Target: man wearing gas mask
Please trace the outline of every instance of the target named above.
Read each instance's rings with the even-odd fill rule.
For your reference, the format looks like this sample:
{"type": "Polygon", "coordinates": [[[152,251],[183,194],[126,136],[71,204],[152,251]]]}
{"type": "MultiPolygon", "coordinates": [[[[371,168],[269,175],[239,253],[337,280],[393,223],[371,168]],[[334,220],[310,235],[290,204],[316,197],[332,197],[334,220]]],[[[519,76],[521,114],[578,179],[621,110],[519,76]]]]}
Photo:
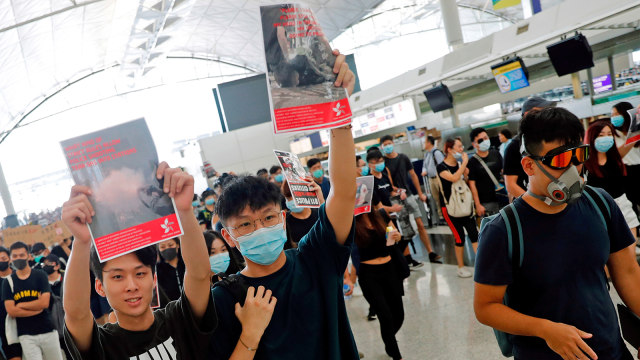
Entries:
{"type": "Polygon", "coordinates": [[[576,116],[563,108],[548,108],[528,113],[519,125],[523,139],[521,149],[523,156],[521,164],[529,179],[527,192],[514,201],[511,216],[506,218],[518,223],[520,230],[513,234],[513,227],[498,214],[481,231],[476,263],[474,307],[478,321],[513,336],[509,338],[511,350],[516,359],[592,359],[629,360],[633,358],[621,338],[616,312],[609,293],[604,267],[608,266],[615,287],[622,300],[636,314],[640,314],[640,292],[636,290],[640,280],[640,268],[635,260],[635,240],[614,200],[604,190],[591,188],[586,192],[581,174],[582,168],[589,155],[589,148],[582,143],[584,128],[576,116]],[[509,242],[508,230],[516,238],[509,242]],[[603,214],[599,208],[607,208],[607,213],[603,214]],[[516,240],[522,234],[522,243],[516,240]]]}

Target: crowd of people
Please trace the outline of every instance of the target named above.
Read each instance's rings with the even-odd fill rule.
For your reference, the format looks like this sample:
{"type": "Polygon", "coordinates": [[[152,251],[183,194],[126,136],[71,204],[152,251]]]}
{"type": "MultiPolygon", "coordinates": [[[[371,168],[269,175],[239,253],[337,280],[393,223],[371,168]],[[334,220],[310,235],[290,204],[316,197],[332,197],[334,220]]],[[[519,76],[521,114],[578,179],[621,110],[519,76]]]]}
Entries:
{"type": "MultiPolygon", "coordinates": [[[[395,360],[404,358],[396,337],[405,319],[403,280],[424,264],[413,258],[408,244],[419,237],[430,263],[442,263],[442,255],[435,251],[419,208],[427,202],[436,201],[435,223],[451,228],[459,278],[475,277],[474,307],[477,319],[503,335],[500,350],[519,359],[596,359],[627,360],[632,358],[622,339],[608,288],[610,278],[624,303],[636,314],[640,314],[640,270],[636,258],[640,173],[640,143],[625,145],[631,122],[629,103],[618,103],[609,117],[595,121],[585,130],[578,117],[542,98],[531,98],[523,105],[519,134],[515,137],[505,129],[492,141],[486,128],[473,128],[468,139],[472,153],[465,151],[463,138],[442,139],[442,147],[432,135],[425,138],[421,185],[409,156],[398,152],[392,136],[384,136],[362,156],[350,157],[356,146],[349,126],[331,130],[327,173],[319,159],[309,159],[307,182],[320,201],[320,208],[298,207],[279,166],[259,170],[255,175],[223,174],[211,189],[195,195],[192,176],[163,162],[157,168],[158,179],[164,179],[164,192],[173,198],[185,235],[102,262],[98,259],[87,225],[95,216],[89,187],[74,185],[60,216],[74,236],[50,249],[40,242],[30,246],[18,241],[0,250],[1,327],[2,354],[8,359],[290,359],[357,359],[367,355],[358,351],[348,318],[344,299],[352,294],[357,283],[370,307],[368,319],[378,321],[385,352],[395,360]],[[357,177],[374,176],[372,211],[354,217],[357,177]],[[466,239],[477,254],[474,271],[463,263],[466,239]]],[[[335,64],[336,84],[352,93],[355,78],[340,54],[335,64]]]]}

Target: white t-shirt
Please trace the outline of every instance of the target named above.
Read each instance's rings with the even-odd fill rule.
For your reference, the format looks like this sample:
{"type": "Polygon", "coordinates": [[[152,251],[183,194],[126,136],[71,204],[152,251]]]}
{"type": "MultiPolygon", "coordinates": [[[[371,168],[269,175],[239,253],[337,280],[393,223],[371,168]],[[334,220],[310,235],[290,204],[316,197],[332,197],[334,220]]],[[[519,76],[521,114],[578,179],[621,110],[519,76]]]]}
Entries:
{"type": "MultiPolygon", "coordinates": [[[[633,147],[629,152],[623,159],[624,164],[627,165],[640,165],[640,148],[636,147],[633,147]]],[[[620,137],[616,136],[615,138],[617,147],[623,146],[626,140],[626,137],[620,137]]]]}

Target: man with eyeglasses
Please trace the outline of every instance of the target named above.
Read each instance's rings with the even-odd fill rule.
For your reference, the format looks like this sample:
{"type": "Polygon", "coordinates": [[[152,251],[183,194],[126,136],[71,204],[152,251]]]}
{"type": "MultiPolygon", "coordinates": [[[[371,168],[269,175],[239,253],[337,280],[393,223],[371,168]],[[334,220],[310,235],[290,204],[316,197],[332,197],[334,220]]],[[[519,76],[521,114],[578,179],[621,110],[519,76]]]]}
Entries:
{"type": "Polygon", "coordinates": [[[636,314],[640,314],[640,268],[635,259],[635,241],[618,206],[606,192],[596,188],[591,195],[583,194],[584,182],[580,175],[583,164],[588,158],[588,147],[582,144],[584,129],[579,119],[563,108],[548,108],[527,114],[520,125],[523,158],[521,164],[529,179],[527,192],[513,203],[521,228],[523,246],[520,264],[509,259],[508,226],[501,216],[496,216],[481,231],[476,262],[474,307],[477,319],[482,323],[508,334],[512,334],[513,354],[517,360],[534,359],[538,360],[567,359],[631,360],[632,356],[621,339],[617,315],[608,290],[608,283],[604,268],[607,265],[617,292],[626,305],[636,314]],[[604,214],[599,210],[598,201],[611,210],[604,214]]]}
{"type": "MultiPolygon", "coordinates": [[[[229,246],[239,248],[246,261],[246,266],[235,278],[249,286],[263,287],[271,291],[278,301],[270,323],[258,344],[243,338],[245,331],[234,315],[238,300],[237,292],[231,286],[216,286],[213,290],[214,301],[220,325],[211,338],[211,350],[215,359],[228,359],[234,345],[238,341],[255,353],[255,359],[359,359],[358,351],[350,328],[343,296],[343,276],[347,265],[354,236],[354,210],[356,193],[355,166],[352,156],[344,156],[354,152],[354,142],[350,128],[332,129],[329,151],[329,171],[332,175],[332,188],[326,201],[318,210],[318,221],[300,241],[297,249],[282,251],[286,241],[285,214],[280,204],[281,192],[276,185],[258,177],[241,176],[226,186],[218,201],[216,210],[223,224],[222,235],[229,246]]],[[[346,87],[351,94],[356,79],[344,61],[344,55],[337,56],[333,72],[338,73],[336,86],[346,87]]]]}

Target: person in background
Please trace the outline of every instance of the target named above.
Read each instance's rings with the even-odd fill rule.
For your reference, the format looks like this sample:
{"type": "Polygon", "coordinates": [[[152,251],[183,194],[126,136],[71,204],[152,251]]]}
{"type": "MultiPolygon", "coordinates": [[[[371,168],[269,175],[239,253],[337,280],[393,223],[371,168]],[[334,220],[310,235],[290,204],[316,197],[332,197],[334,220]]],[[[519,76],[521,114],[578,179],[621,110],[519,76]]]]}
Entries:
{"type": "Polygon", "coordinates": [[[282,173],[282,169],[279,165],[275,165],[270,168],[269,173],[269,180],[274,183],[277,185],[275,186],[281,187],[284,180],[284,176],[282,173]]]}
{"type": "Polygon", "coordinates": [[[445,199],[450,199],[452,188],[452,184],[465,177],[468,172],[467,166],[469,161],[468,156],[464,151],[463,145],[460,139],[455,139],[448,138],[444,145],[444,151],[447,155],[444,161],[437,166],[444,196],[441,200],[441,205],[443,214],[454,236],[455,242],[455,254],[458,267],[457,274],[460,278],[467,278],[473,276],[464,266],[464,255],[465,229],[471,241],[474,252],[477,250],[478,234],[474,215],[463,217],[453,217],[449,215],[446,208],[445,199]]]}
{"type": "Polygon", "coordinates": [[[443,218],[440,206],[440,182],[438,182],[436,178],[438,175],[436,167],[443,161],[445,157],[444,153],[435,147],[435,138],[430,135],[426,137],[424,149],[425,151],[425,156],[423,162],[422,176],[428,178],[428,184],[431,195],[436,203],[438,218],[437,224],[441,222],[443,218]]]}
{"type": "Polygon", "coordinates": [[[49,283],[51,287],[51,293],[61,298],[61,294],[63,278],[61,271],[61,265],[59,257],[53,254],[49,254],[44,260],[42,264],[42,269],[47,275],[49,283]]]}
{"type": "MultiPolygon", "coordinates": [[[[156,265],[157,281],[159,289],[165,294],[169,301],[178,300],[182,293],[184,285],[184,279],[186,268],[180,252],[180,242],[179,238],[173,238],[162,242],[157,245],[160,256],[160,260],[156,265]]],[[[167,304],[160,304],[163,307],[167,304]]]]}
{"type": "Polygon", "coordinates": [[[46,256],[50,254],[50,252],[48,248],[41,242],[37,242],[32,245],[31,250],[31,254],[33,255],[33,259],[36,265],[41,263],[46,256]]]}
{"type": "Polygon", "coordinates": [[[307,166],[312,176],[314,181],[321,187],[322,193],[325,199],[328,198],[331,186],[329,178],[324,175],[324,170],[322,164],[320,160],[316,158],[312,158],[307,161],[307,166]]]}
{"type": "Polygon", "coordinates": [[[625,165],[627,173],[624,184],[625,192],[628,198],[632,202],[636,215],[640,204],[640,176],[640,141],[633,144],[625,145],[626,140],[631,122],[631,117],[628,111],[633,109],[633,105],[628,102],[620,102],[613,106],[611,113],[611,121],[616,129],[615,136],[616,145],[625,165]]]}
{"type": "MultiPolygon", "coordinates": [[[[7,312],[3,301],[0,305],[0,336],[2,349],[7,360],[20,360],[22,355],[22,350],[20,344],[21,343],[9,344],[6,337],[6,329],[5,325],[7,312]]],[[[7,277],[11,276],[12,272],[13,272],[10,266],[10,254],[8,249],[4,247],[0,247],[0,294],[1,292],[7,277]]]]}
{"type": "Polygon", "coordinates": [[[48,309],[50,304],[51,290],[46,274],[39,268],[31,269],[27,262],[28,256],[27,245],[19,241],[12,244],[10,248],[10,257],[16,271],[11,277],[14,286],[10,286],[9,280],[3,281],[2,298],[8,315],[16,318],[18,337],[25,360],[35,359],[54,360],[62,360],[62,352],[59,341],[59,335],[55,329],[48,309]]]}
{"type": "Polygon", "coordinates": [[[57,255],[60,260],[61,269],[65,269],[68,261],[69,255],[70,255],[73,241],[73,236],[67,237],[69,238],[64,238],[56,245],[51,249],[51,254],[57,255]]]}
{"type": "Polygon", "coordinates": [[[499,140],[501,144],[499,148],[500,155],[504,158],[506,149],[511,142],[513,138],[513,134],[510,130],[505,128],[500,131],[498,137],[499,135],[499,140]]]}
{"type": "MultiPolygon", "coordinates": [[[[296,207],[287,180],[285,180],[282,186],[281,190],[286,200],[286,206],[288,210],[286,218],[286,227],[287,241],[284,246],[284,249],[297,248],[299,242],[311,229],[318,219],[318,208],[296,207]]],[[[318,196],[321,205],[325,202],[320,187],[317,183],[313,182],[311,178],[307,178],[307,179],[318,196]]]]}
{"type": "Polygon", "coordinates": [[[202,203],[200,200],[199,196],[196,194],[193,195],[192,203],[194,214],[194,216],[198,216],[201,210],[202,203]]]}
{"type": "Polygon", "coordinates": [[[259,178],[260,177],[264,178],[268,180],[269,178],[269,173],[267,169],[265,168],[261,168],[263,169],[259,169],[256,174],[259,178]]]}
{"type": "Polygon", "coordinates": [[[209,260],[211,271],[211,283],[212,285],[227,275],[236,274],[244,268],[244,262],[238,259],[231,253],[231,249],[225,241],[220,233],[213,231],[206,231],[203,233],[209,253],[209,260]]]}
{"type": "Polygon", "coordinates": [[[498,189],[493,180],[499,181],[503,162],[498,150],[490,148],[490,140],[485,128],[475,128],[470,132],[470,137],[472,144],[476,151],[475,155],[470,158],[467,166],[469,170],[469,186],[472,192],[475,205],[476,214],[480,217],[488,216],[499,213],[500,208],[496,192],[498,189]],[[487,171],[486,167],[490,170],[491,176],[487,171]]]}
{"type": "Polygon", "coordinates": [[[356,166],[357,170],[356,173],[358,177],[362,176],[366,176],[370,175],[370,173],[368,165],[364,159],[359,155],[356,155],[356,166]]]}
{"type": "Polygon", "coordinates": [[[628,199],[625,193],[625,187],[619,185],[625,183],[625,178],[627,175],[626,167],[619,152],[615,144],[614,136],[615,130],[612,124],[607,120],[601,120],[593,123],[588,127],[586,138],[586,143],[590,145],[589,157],[585,163],[587,171],[587,184],[591,186],[601,188],[607,192],[615,200],[632,232],[637,236],[636,229],[640,224],[636,215],[633,209],[633,205],[628,199]]]}
{"type": "Polygon", "coordinates": [[[410,177],[421,201],[424,202],[428,199],[423,193],[417,176],[410,160],[406,155],[396,152],[394,146],[393,137],[389,135],[385,135],[379,140],[385,157],[385,165],[389,170],[393,183],[400,191],[400,197],[403,208],[398,215],[398,222],[403,234],[409,231],[404,230],[412,227],[409,216],[413,215],[415,220],[419,236],[427,251],[430,262],[438,262],[442,257],[433,250],[429,236],[425,228],[420,210],[417,202],[413,196],[407,182],[407,178],[410,177]]]}
{"type": "Polygon", "coordinates": [[[355,242],[360,258],[359,270],[357,274],[359,283],[365,298],[377,316],[380,324],[380,331],[387,355],[395,360],[403,359],[402,358],[395,336],[401,327],[404,319],[404,309],[402,299],[404,293],[402,277],[397,273],[396,266],[391,257],[390,247],[394,246],[402,237],[393,224],[386,211],[380,209],[356,216],[355,235],[355,242]],[[389,227],[392,231],[386,232],[389,227]]]}
{"type": "Polygon", "coordinates": [[[211,230],[213,225],[219,220],[214,211],[215,200],[217,196],[215,192],[210,190],[206,190],[202,193],[201,198],[204,204],[204,208],[202,209],[198,215],[198,220],[201,227],[203,231],[207,230],[211,230]]]}
{"type": "MultiPolygon", "coordinates": [[[[516,136],[505,149],[503,168],[504,172],[505,186],[507,190],[510,200],[520,197],[526,192],[528,177],[522,168],[521,161],[522,156],[520,152],[521,141],[520,136],[516,136]]],[[[556,106],[556,102],[548,101],[540,97],[532,97],[525,101],[522,107],[522,117],[524,118],[528,112],[556,106]]]]}

